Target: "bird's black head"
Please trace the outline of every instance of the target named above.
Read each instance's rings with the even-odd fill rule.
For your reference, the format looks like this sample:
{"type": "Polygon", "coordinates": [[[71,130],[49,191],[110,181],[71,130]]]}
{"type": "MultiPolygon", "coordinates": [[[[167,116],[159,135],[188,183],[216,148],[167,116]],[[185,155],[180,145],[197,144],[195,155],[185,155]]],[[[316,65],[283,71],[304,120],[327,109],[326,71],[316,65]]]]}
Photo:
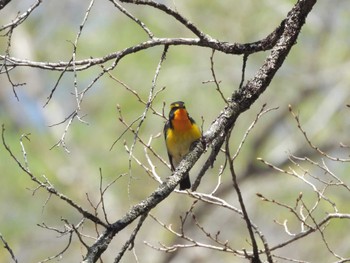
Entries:
{"type": "Polygon", "coordinates": [[[185,108],[185,103],[182,101],[177,101],[170,104],[170,111],[175,111],[177,109],[181,108],[185,108]]]}
{"type": "Polygon", "coordinates": [[[171,121],[174,117],[176,111],[180,109],[186,109],[185,104],[183,101],[177,101],[170,104],[169,120],[170,119],[171,121]]]}

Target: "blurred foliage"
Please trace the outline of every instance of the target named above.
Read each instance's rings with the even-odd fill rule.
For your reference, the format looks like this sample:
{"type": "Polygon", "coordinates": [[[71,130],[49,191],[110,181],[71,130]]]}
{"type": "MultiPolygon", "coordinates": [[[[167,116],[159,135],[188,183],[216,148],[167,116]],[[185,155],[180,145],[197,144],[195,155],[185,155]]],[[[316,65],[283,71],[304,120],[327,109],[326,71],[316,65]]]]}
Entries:
{"type": "MultiPolygon", "coordinates": [[[[255,159],[261,157],[285,168],[289,167],[288,152],[314,157],[321,161],[308,146],[288,110],[288,103],[299,113],[303,127],[315,144],[330,151],[333,155],[348,156],[348,150],[338,148],[339,141],[349,145],[349,110],[346,106],[350,98],[349,49],[350,39],[349,0],[318,2],[308,18],[296,45],[267,90],[254,106],[239,119],[232,134],[232,153],[263,104],[279,108],[262,117],[249,136],[236,163],[236,168],[252,219],[261,229],[273,245],[289,238],[281,228],[272,221],[290,219],[291,231],[297,232],[299,226],[288,211],[272,204],[259,201],[254,194],[261,191],[267,196],[293,205],[299,192],[303,192],[306,200],[315,201],[315,193],[301,181],[267,169],[255,159]]],[[[19,140],[22,134],[31,133],[24,141],[31,171],[39,177],[45,175],[60,191],[85,207],[90,207],[87,197],[95,204],[99,201],[100,168],[104,185],[118,178],[106,193],[105,200],[110,222],[116,220],[133,205],[150,194],[158,186],[135,161],[131,161],[132,171],[129,175],[129,154],[125,151],[124,142],[130,148],[135,138],[129,131],[110,149],[114,141],[127,129],[119,120],[117,104],[121,109],[124,120],[130,124],[143,113],[144,107],[132,93],[106,75],[89,90],[81,105],[81,115],[87,124],[75,120],[67,134],[68,155],[62,147],[53,147],[61,138],[66,124],[51,126],[64,120],[76,107],[72,73],[65,74],[49,104],[43,107],[59,76],[57,72],[20,67],[10,73],[13,82],[26,84],[15,88],[20,101],[17,101],[5,74],[0,75],[0,119],[6,130],[6,142],[23,163],[19,140]]],[[[50,226],[63,229],[62,217],[77,224],[81,217],[63,202],[39,189],[33,192],[35,186],[0,146],[0,186],[1,198],[0,231],[12,247],[20,262],[35,262],[55,254],[65,247],[68,237],[37,227],[43,222],[50,226]]],[[[219,40],[244,43],[259,40],[276,28],[296,1],[288,0],[170,1],[164,1],[195,23],[200,29],[219,40]]],[[[152,103],[157,112],[168,111],[168,105],[175,100],[184,100],[192,117],[206,129],[225,105],[213,83],[203,83],[212,79],[210,68],[211,51],[200,47],[170,47],[157,82],[156,91],[165,88],[152,103]]],[[[10,56],[37,61],[70,61],[72,46],[88,5],[88,1],[46,1],[19,27],[13,31],[10,56]]],[[[133,22],[118,11],[107,1],[96,1],[78,43],[77,59],[102,56],[147,40],[147,35],[133,22]]],[[[182,262],[185,257],[190,262],[242,262],[232,255],[200,249],[182,250],[180,254],[164,254],[142,244],[143,239],[156,246],[160,242],[171,245],[175,238],[148,218],[137,239],[135,253],[141,257],[140,262],[182,262]]],[[[163,48],[157,47],[128,56],[121,60],[112,74],[138,93],[146,102],[163,48]]],[[[244,222],[234,215],[221,214],[224,210],[200,203],[194,211],[199,213],[201,223],[214,233],[221,229],[222,240],[227,239],[233,247],[247,247],[244,222]]],[[[158,37],[194,37],[173,19],[152,8],[124,4],[126,8],[144,22],[158,37]]],[[[227,97],[238,87],[241,79],[242,57],[214,53],[216,78],[220,80],[223,94],[227,97]]],[[[314,262],[329,262],[333,260],[316,233],[278,253],[314,262]]],[[[152,211],[159,219],[175,228],[179,227],[179,216],[189,209],[192,201],[188,196],[174,194],[152,211]]],[[[153,135],[152,146],[158,154],[167,159],[162,132],[165,119],[149,112],[140,130],[140,137],[147,142],[153,135]]],[[[349,239],[341,234],[350,224],[339,220],[329,224],[329,239],[337,253],[350,256],[349,239]],[[346,239],[337,240],[339,235],[346,239]]],[[[0,25],[8,23],[19,13],[26,10],[33,1],[13,1],[0,12],[0,25]]],[[[203,180],[200,191],[211,191],[216,183],[217,175],[223,160],[222,155],[203,180]]],[[[77,86],[81,92],[103,69],[96,67],[78,73],[77,86]]],[[[342,189],[329,189],[329,195],[344,212],[350,212],[346,202],[350,193],[342,189]]],[[[249,56],[245,79],[252,77],[268,53],[260,53],[249,56]]],[[[235,204],[236,199],[231,186],[231,178],[224,173],[219,196],[235,204]]],[[[112,244],[114,252],[104,255],[106,262],[110,262],[133,230],[129,226],[112,244]]],[[[78,262],[85,249],[77,242],[72,246],[64,256],[64,262],[78,262]]],[[[348,183],[349,165],[329,162],[332,171],[348,183]]],[[[169,169],[156,158],[150,154],[159,174],[163,179],[170,174],[169,169]]],[[[147,163],[142,144],[136,143],[134,153],[141,162],[147,163]]],[[[7,38],[3,35],[0,39],[0,50],[3,55],[7,47],[7,38]]],[[[87,224],[84,229],[88,235],[95,236],[94,226],[87,224]]],[[[191,173],[193,178],[206,158],[201,158],[191,173]]],[[[320,214],[332,211],[328,204],[322,204],[320,214]]],[[[128,252],[123,262],[135,262],[133,254],[128,252]]],[[[8,253],[2,248],[0,258],[9,258],[8,253]]],[[[323,173],[310,165],[309,169],[318,175],[323,173]]],[[[204,238],[197,232],[193,231],[193,238],[204,238]]],[[[186,231],[194,230],[188,223],[186,231]]]]}

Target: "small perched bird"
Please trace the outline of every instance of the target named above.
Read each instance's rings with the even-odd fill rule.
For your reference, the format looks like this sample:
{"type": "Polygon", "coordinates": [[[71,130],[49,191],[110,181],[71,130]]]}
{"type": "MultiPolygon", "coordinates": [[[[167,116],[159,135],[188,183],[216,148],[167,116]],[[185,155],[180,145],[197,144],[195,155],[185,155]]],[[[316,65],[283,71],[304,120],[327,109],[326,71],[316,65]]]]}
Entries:
{"type": "MultiPolygon", "coordinates": [[[[176,101],[178,102],[173,102],[170,106],[169,118],[164,127],[164,133],[167,150],[172,170],[173,172],[184,157],[190,150],[193,143],[201,138],[201,132],[198,126],[195,122],[189,115],[186,109],[184,102],[180,101],[176,101]]],[[[180,184],[180,190],[190,189],[191,184],[188,172],[180,184]]]]}

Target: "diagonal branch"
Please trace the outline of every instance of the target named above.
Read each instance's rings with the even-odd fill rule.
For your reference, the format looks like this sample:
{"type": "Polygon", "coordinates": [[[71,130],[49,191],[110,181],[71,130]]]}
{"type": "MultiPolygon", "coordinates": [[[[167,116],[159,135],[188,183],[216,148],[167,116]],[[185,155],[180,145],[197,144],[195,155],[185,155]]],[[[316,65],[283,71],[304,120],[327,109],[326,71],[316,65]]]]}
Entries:
{"type": "MultiPolygon", "coordinates": [[[[4,30],[10,28],[8,29],[14,28],[18,26],[26,20],[29,16],[42,2],[42,0],[37,0],[27,11],[20,15],[10,23],[2,26],[0,28],[0,32],[4,30]]],[[[11,0],[0,0],[0,10],[6,6],[11,0]]]]}
{"type": "Polygon", "coordinates": [[[18,261],[13,251],[7,242],[3,237],[1,233],[0,234],[0,240],[1,240],[3,244],[5,249],[10,253],[12,260],[16,263],[18,263],[18,261]]]}
{"type": "MultiPolygon", "coordinates": [[[[234,188],[237,194],[239,203],[240,205],[244,220],[246,222],[247,228],[250,238],[253,250],[253,255],[251,255],[251,262],[256,263],[261,263],[261,261],[259,257],[259,252],[257,243],[254,234],[252,225],[247,211],[245,205],[240,187],[238,186],[237,177],[235,172],[233,163],[234,159],[235,158],[231,158],[231,156],[229,148],[229,141],[231,133],[231,129],[226,137],[225,150],[226,158],[228,159],[229,167],[232,178],[234,188]]],[[[269,263],[273,262],[270,256],[269,261],[269,263]]]]}

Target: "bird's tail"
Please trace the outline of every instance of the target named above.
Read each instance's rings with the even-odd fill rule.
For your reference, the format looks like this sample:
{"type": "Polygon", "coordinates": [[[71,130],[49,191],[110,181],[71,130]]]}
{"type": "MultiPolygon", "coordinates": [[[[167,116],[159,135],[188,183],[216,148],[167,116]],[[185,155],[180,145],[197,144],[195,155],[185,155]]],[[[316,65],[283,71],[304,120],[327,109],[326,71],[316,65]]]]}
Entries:
{"type": "Polygon", "coordinates": [[[179,189],[182,190],[188,189],[191,188],[191,184],[189,175],[188,172],[180,183],[180,185],[179,189]]]}

